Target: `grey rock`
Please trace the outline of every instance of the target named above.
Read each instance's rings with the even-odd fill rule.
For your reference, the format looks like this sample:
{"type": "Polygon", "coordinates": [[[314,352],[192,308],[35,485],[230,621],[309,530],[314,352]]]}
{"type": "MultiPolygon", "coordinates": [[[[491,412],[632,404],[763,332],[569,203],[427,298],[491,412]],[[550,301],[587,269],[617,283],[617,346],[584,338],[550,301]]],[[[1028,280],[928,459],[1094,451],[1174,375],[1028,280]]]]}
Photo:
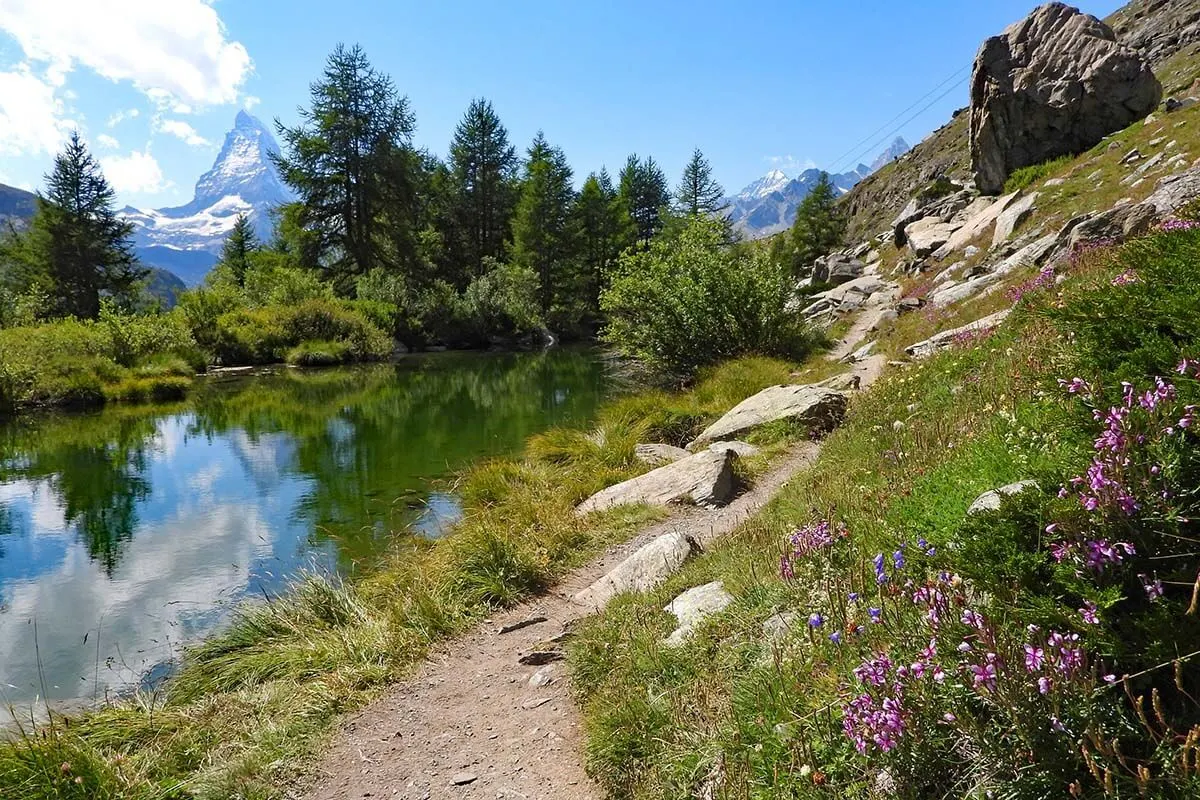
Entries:
{"type": "Polygon", "coordinates": [[[950,253],[962,249],[972,241],[981,236],[991,227],[1017,196],[1017,193],[1013,193],[992,202],[988,202],[974,213],[959,230],[955,232],[945,244],[934,253],[934,258],[941,260],[947,257],[950,253]]]}
{"type": "Polygon", "coordinates": [[[1044,182],[1043,186],[1047,188],[1059,187],[1066,184],[1066,179],[1062,178],[1052,178],[1044,182]]]}
{"type": "Polygon", "coordinates": [[[839,254],[834,254],[815,260],[813,271],[813,280],[819,282],[841,284],[861,276],[866,266],[859,259],[839,254]]]}
{"type": "Polygon", "coordinates": [[[1025,480],[987,492],[979,496],[968,508],[967,514],[971,516],[990,511],[999,510],[1005,497],[1014,496],[1030,489],[1036,490],[1039,488],[1036,482],[1029,480],[1025,480]]]}
{"type": "Polygon", "coordinates": [[[908,247],[917,258],[924,258],[930,255],[946,244],[957,231],[962,227],[961,223],[942,222],[938,217],[926,217],[915,222],[906,227],[905,234],[908,247]]]}
{"type": "Polygon", "coordinates": [[[528,682],[529,686],[533,688],[540,688],[549,685],[555,681],[555,667],[552,665],[547,665],[537,670],[530,678],[528,682]]]}
{"type": "Polygon", "coordinates": [[[785,639],[800,617],[799,613],[791,612],[777,612],[763,622],[762,627],[763,635],[770,643],[775,644],[785,639]]]}
{"type": "Polygon", "coordinates": [[[705,430],[688,447],[693,450],[714,441],[730,439],[767,423],[784,419],[794,420],[817,432],[826,432],[841,422],[847,405],[847,396],[843,393],[825,388],[807,385],[781,385],[767,388],[737,405],[705,430]]]}
{"type": "Polygon", "coordinates": [[[977,187],[985,194],[999,194],[1012,171],[1062,156],[1084,152],[1112,132],[1121,130],[1152,112],[1162,99],[1162,88],[1150,65],[1138,52],[1119,43],[1111,29],[1099,19],[1055,1],[1041,6],[1025,19],[985,42],[975,60],[971,84],[971,115],[970,138],[973,170],[977,187]]]}
{"type": "Polygon", "coordinates": [[[1152,206],[1159,215],[1164,217],[1175,213],[1188,204],[1200,197],[1200,167],[1195,167],[1182,173],[1164,178],[1159,181],[1154,191],[1144,203],[1152,206]]]}
{"type": "Polygon", "coordinates": [[[1015,229],[1021,225],[1034,211],[1036,202],[1039,196],[1038,192],[1034,192],[1017,199],[1010,203],[997,218],[993,238],[992,246],[997,247],[1008,241],[1015,229]]]}
{"type": "Polygon", "coordinates": [[[499,629],[498,633],[502,635],[518,631],[528,627],[547,622],[549,620],[544,616],[534,616],[517,622],[503,626],[499,629]]]}
{"type": "Polygon", "coordinates": [[[658,585],[679,570],[693,554],[700,552],[700,546],[692,537],[680,532],[661,535],[645,545],[628,557],[612,570],[585,589],[575,595],[574,600],[578,605],[598,609],[603,608],[612,598],[622,593],[646,591],[658,585]]]}
{"type": "Polygon", "coordinates": [[[1140,160],[1143,156],[1139,149],[1135,148],[1125,155],[1120,162],[1123,165],[1128,165],[1140,160]]]}
{"type": "Polygon", "coordinates": [[[462,786],[474,783],[479,778],[474,773],[466,772],[460,772],[452,776],[451,780],[451,784],[457,786],[462,786]]]}
{"type": "Polygon", "coordinates": [[[522,708],[526,710],[532,710],[548,703],[552,702],[553,698],[549,697],[537,698],[526,701],[522,704],[522,708]]]}
{"type": "Polygon", "coordinates": [[[739,457],[744,458],[751,457],[759,454],[760,449],[748,443],[734,440],[735,441],[724,441],[711,444],[708,449],[715,452],[722,452],[727,450],[731,450],[736,453],[739,457]]]}
{"type": "Polygon", "coordinates": [[[564,659],[564,655],[561,651],[555,650],[540,650],[533,651],[520,657],[518,663],[528,666],[541,666],[564,659]]]}
{"type": "Polygon", "coordinates": [[[1011,309],[1005,309],[1001,311],[960,327],[944,331],[928,339],[910,346],[905,350],[914,359],[921,359],[929,357],[951,345],[956,339],[962,336],[987,331],[997,326],[1011,313],[1011,309]]]}
{"type": "Polygon", "coordinates": [[[899,314],[910,313],[918,310],[924,306],[925,302],[923,299],[915,297],[901,299],[897,304],[897,310],[899,314]]]}
{"type": "Polygon", "coordinates": [[[725,589],[722,582],[718,581],[686,590],[662,609],[675,615],[679,623],[678,627],[667,637],[664,643],[668,646],[675,647],[684,643],[704,620],[727,607],[733,602],[734,598],[725,589]]]}
{"type": "Polygon", "coordinates": [[[659,466],[676,462],[691,455],[687,450],[670,445],[658,443],[638,444],[635,448],[635,457],[638,461],[653,466],[659,466]]]}
{"type": "Polygon", "coordinates": [[[709,506],[723,506],[732,498],[736,487],[733,464],[738,455],[730,449],[720,453],[705,450],[637,477],[604,489],[583,502],[576,508],[576,514],[582,516],[592,512],[608,510],[618,506],[644,504],[655,506],[664,506],[681,503],[709,506]]]}

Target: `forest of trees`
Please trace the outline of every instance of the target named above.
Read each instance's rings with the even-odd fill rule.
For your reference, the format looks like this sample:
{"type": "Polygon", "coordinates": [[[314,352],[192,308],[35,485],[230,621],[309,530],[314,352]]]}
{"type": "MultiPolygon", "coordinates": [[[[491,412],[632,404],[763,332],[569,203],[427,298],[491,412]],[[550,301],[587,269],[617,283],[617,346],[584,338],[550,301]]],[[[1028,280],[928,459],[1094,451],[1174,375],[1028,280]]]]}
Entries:
{"type": "MultiPolygon", "coordinates": [[[[478,347],[588,338],[618,329],[632,335],[638,314],[609,325],[614,308],[628,312],[641,273],[656,275],[654,292],[710,304],[689,315],[727,313],[712,304],[722,287],[699,285],[678,296],[671,293],[672,271],[656,269],[680,247],[720,249],[709,277],[728,269],[761,270],[768,260],[794,277],[841,239],[835,197],[826,180],[806,203],[790,236],[777,236],[775,246],[739,242],[724,213],[723,192],[702,152],[695,150],[674,189],[654,157],[630,154],[614,177],[603,167],[579,179],[563,150],[540,131],[523,150],[515,144],[490,101],[473,99],[455,130],[444,159],[415,145],[416,115],[389,76],[374,69],[361,48],[339,45],[330,56],[294,126],[275,123],[283,145],[275,163],[297,200],[278,209],[270,241],[257,241],[250,219],[238,219],[206,284],[183,294],[169,316],[146,293],[148,270],[136,262],[131,243],[131,227],[116,214],[114,193],[77,132],[57,158],[29,229],[0,235],[0,329],[108,319],[99,341],[84,348],[75,333],[50,348],[93,365],[89,393],[117,374],[92,362],[101,356],[131,370],[162,355],[162,346],[191,365],[257,363],[284,360],[310,365],[386,357],[394,340],[410,347],[478,347]],[[604,303],[619,273],[622,300],[604,303]],[[161,318],[139,328],[136,319],[155,314],[161,318]]],[[[25,377],[0,375],[0,395],[37,397],[36,376],[43,368],[31,349],[25,377]]],[[[610,334],[608,341],[631,352],[652,352],[658,345],[642,331],[637,349],[610,334]]],[[[7,345],[10,355],[31,339],[17,335],[7,345]]],[[[75,385],[75,373],[63,365],[64,382],[75,385]]],[[[779,276],[773,271],[760,279],[776,287],[779,276]]]]}

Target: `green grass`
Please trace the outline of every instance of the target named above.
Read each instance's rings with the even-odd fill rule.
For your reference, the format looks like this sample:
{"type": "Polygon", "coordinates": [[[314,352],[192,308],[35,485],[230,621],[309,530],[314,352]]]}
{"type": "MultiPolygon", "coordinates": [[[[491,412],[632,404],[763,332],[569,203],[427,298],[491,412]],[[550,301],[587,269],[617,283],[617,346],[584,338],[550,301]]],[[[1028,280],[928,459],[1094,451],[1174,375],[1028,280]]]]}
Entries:
{"type": "MultiPolygon", "coordinates": [[[[433,545],[399,536],[395,553],[369,575],[350,583],[313,575],[300,581],[285,596],[243,607],[222,633],[188,650],[180,669],[163,691],[67,718],[0,744],[0,796],[30,798],[282,798],[318,750],[337,717],[368,702],[422,659],[432,643],[461,632],[494,609],[509,606],[544,589],[606,545],[627,538],[641,526],[662,516],[660,511],[634,507],[578,519],[573,507],[599,489],[648,469],[633,458],[633,448],[643,436],[682,440],[748,395],[774,383],[787,382],[796,366],[771,359],[747,358],[707,371],[691,391],[673,394],[655,391],[618,398],[602,410],[594,428],[586,432],[557,429],[531,439],[524,458],[482,463],[459,479],[466,514],[451,534],[433,545]]],[[[776,431],[768,447],[778,447],[795,431],[776,431]]]]}
{"type": "Polygon", "coordinates": [[[1064,156],[1041,163],[1021,168],[1012,172],[1005,183],[1003,194],[1008,194],[1021,191],[1040,181],[1056,174],[1065,166],[1075,161],[1073,156],[1064,156]]]}

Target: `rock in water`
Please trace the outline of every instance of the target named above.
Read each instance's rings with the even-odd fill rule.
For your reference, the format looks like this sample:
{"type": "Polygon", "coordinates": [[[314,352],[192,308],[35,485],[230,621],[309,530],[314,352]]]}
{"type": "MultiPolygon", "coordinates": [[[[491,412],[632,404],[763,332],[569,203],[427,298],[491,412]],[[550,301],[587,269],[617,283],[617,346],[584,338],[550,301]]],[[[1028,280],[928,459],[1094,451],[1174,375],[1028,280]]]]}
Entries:
{"type": "Polygon", "coordinates": [[[999,194],[1012,171],[1065,155],[1079,154],[1098,143],[1107,135],[1151,114],[1162,98],[1162,87],[1149,65],[1137,52],[1118,43],[1112,30],[1100,20],[1055,1],[1039,7],[1030,16],[984,43],[975,61],[971,87],[971,154],[977,189],[986,194],[999,194]]]}

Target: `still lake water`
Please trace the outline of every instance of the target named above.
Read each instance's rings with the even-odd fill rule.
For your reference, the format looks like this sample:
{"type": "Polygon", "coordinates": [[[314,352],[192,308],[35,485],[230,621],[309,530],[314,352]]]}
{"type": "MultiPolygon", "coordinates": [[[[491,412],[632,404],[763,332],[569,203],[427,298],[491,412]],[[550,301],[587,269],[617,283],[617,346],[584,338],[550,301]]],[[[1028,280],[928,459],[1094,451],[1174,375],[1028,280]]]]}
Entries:
{"type": "Polygon", "coordinates": [[[402,363],[317,371],[278,370],[265,375],[205,378],[188,402],[171,408],[112,407],[90,415],[34,415],[0,427],[0,703],[27,709],[41,698],[56,701],[90,699],[156,680],[167,672],[181,645],[211,632],[243,597],[275,596],[299,572],[311,569],[350,574],[368,569],[380,553],[411,535],[436,537],[459,513],[448,479],[476,460],[518,452],[527,437],[554,425],[587,423],[607,391],[606,369],[593,351],[562,349],[533,354],[441,354],[406,358],[402,363]]]}

